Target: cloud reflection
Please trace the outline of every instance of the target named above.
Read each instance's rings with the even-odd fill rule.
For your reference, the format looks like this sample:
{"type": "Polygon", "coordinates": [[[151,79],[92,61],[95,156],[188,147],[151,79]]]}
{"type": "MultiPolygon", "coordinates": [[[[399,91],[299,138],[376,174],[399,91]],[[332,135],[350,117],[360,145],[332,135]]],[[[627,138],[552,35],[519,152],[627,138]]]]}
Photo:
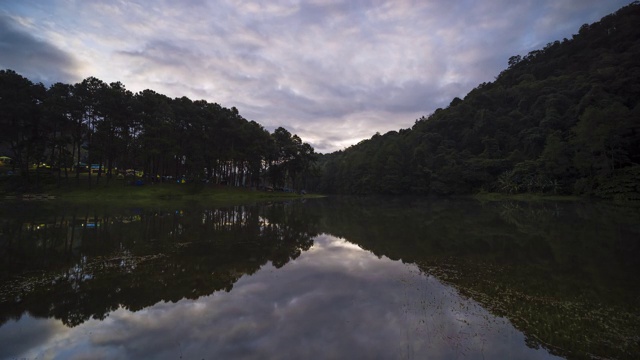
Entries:
{"type": "MultiPolygon", "coordinates": [[[[314,247],[280,269],[267,264],[254,274],[243,276],[229,293],[219,292],[194,300],[181,300],[176,303],[162,302],[137,312],[131,312],[121,308],[113,312],[103,321],[91,320],[71,329],[61,328],[58,320],[35,320],[27,316],[10,326],[25,326],[34,331],[40,328],[56,329],[55,335],[12,338],[18,344],[2,355],[30,358],[126,358],[183,359],[208,358],[258,359],[273,358],[435,358],[444,359],[517,358],[534,359],[553,358],[546,351],[526,348],[523,334],[518,332],[504,319],[494,317],[474,302],[459,296],[456,290],[443,284],[433,277],[421,273],[416,266],[378,257],[342,239],[324,235],[314,238],[314,247]]],[[[0,342],[4,344],[9,339],[11,328],[0,328],[0,342]]]]}

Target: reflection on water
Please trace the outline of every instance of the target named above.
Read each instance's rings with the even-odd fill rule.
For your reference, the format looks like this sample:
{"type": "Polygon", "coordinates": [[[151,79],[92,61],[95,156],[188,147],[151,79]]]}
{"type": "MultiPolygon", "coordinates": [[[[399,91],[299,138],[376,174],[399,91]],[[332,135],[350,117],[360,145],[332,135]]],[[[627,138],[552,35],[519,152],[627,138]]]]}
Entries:
{"type": "Polygon", "coordinates": [[[326,213],[334,235],[344,237],[377,254],[419,265],[421,270],[436,277],[479,302],[495,315],[506,317],[526,335],[528,346],[546,348],[556,354],[572,358],[636,359],[640,353],[640,288],[637,276],[640,272],[640,213],[637,208],[624,208],[603,204],[502,202],[483,204],[473,201],[434,201],[408,206],[405,202],[384,200],[376,202],[348,201],[326,213]],[[356,223],[347,219],[358,219],[356,223]]]}
{"type": "Polygon", "coordinates": [[[640,230],[634,211],[600,206],[549,203],[533,204],[507,202],[487,204],[465,201],[431,201],[417,205],[402,200],[330,200],[212,209],[147,210],[137,209],[68,209],[20,207],[4,208],[0,218],[0,345],[0,358],[174,358],[487,358],[549,358],[558,355],[571,358],[598,357],[632,359],[640,352],[637,280],[640,230]]]}
{"type": "Polygon", "coordinates": [[[109,211],[104,212],[79,210],[52,217],[25,217],[4,218],[3,245],[7,248],[2,259],[2,286],[0,290],[0,320],[19,316],[26,311],[40,317],[56,317],[66,325],[75,326],[91,318],[103,319],[108,313],[122,306],[131,310],[138,310],[162,300],[175,302],[185,297],[193,299],[222,289],[229,291],[240,276],[253,273],[268,262],[279,268],[312,245],[309,223],[301,220],[295,205],[265,207],[239,207],[211,210],[196,209],[173,211],[150,211],[134,210],[114,215],[109,211]]]}
{"type": "Polygon", "coordinates": [[[442,284],[435,278],[421,274],[417,267],[377,257],[343,240],[325,234],[314,238],[314,246],[295,261],[278,270],[271,264],[264,265],[251,276],[242,276],[235,284],[232,292],[218,292],[195,299],[183,299],[173,303],[164,301],[136,312],[120,308],[116,309],[103,321],[91,320],[73,328],[67,328],[58,320],[39,320],[27,316],[0,329],[0,338],[11,337],[14,353],[5,355],[33,358],[54,354],[62,358],[78,358],[88,355],[101,358],[259,358],[423,358],[427,355],[439,358],[548,358],[547,352],[524,347],[524,337],[504,319],[494,317],[475,302],[459,296],[455,290],[442,284]],[[36,331],[42,335],[37,341],[27,335],[36,331]],[[28,344],[20,344],[23,337],[30,340],[28,344]]]}

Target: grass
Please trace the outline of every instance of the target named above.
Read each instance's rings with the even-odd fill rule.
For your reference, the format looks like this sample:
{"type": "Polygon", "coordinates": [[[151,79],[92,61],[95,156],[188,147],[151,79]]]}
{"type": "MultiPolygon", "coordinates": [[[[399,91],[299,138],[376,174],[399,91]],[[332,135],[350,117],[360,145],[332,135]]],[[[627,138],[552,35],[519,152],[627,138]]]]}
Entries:
{"type": "Polygon", "coordinates": [[[586,199],[580,196],[560,195],[538,194],[532,193],[509,194],[486,192],[482,192],[472,195],[473,198],[480,201],[501,201],[505,200],[528,201],[528,202],[535,201],[577,201],[586,199]]]}
{"type": "Polygon", "coordinates": [[[319,195],[301,195],[292,193],[259,191],[243,188],[202,184],[160,184],[136,186],[124,185],[120,181],[116,182],[112,181],[109,185],[102,184],[91,187],[74,187],[62,188],[50,192],[61,200],[77,203],[98,202],[114,202],[128,204],[134,203],[151,205],[160,203],[175,202],[184,202],[214,204],[238,204],[251,202],[285,200],[304,198],[319,197],[319,195]]]}
{"type": "MultiPolygon", "coordinates": [[[[93,183],[90,187],[85,175],[77,185],[74,178],[68,184],[63,183],[58,186],[51,182],[36,191],[24,191],[24,193],[31,193],[46,194],[55,196],[55,202],[67,202],[77,204],[89,204],[151,206],[156,206],[180,203],[215,205],[234,205],[265,201],[278,201],[305,198],[314,198],[322,196],[313,194],[301,195],[293,193],[260,191],[247,188],[207,184],[180,184],[174,183],[148,184],[139,186],[129,185],[130,181],[112,179],[108,184],[103,177],[100,184],[93,183]]],[[[19,195],[20,193],[4,191],[5,195],[19,195]]]]}

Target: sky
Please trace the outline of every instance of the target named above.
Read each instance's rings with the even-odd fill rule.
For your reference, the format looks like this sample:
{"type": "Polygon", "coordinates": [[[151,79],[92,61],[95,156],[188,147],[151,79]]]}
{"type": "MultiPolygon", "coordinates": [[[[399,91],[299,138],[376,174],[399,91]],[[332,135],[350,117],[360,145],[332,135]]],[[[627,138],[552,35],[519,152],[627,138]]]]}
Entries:
{"type": "Polygon", "coordinates": [[[171,97],[186,96],[193,100],[203,99],[229,108],[236,107],[244,118],[258,122],[270,131],[282,126],[322,153],[344,149],[376,134],[411,127],[417,119],[449,104],[454,97],[462,98],[480,83],[492,81],[507,65],[508,57],[543,48],[549,42],[570,38],[585,23],[592,23],[628,4],[631,0],[370,0],[281,0],[259,1],[225,0],[104,0],[0,0],[0,69],[11,69],[35,82],[41,82],[48,86],[56,82],[74,84],[92,75],[106,82],[120,81],[132,92],[150,89],[171,97]]]}
{"type": "Polygon", "coordinates": [[[460,295],[457,290],[420,271],[417,266],[377,256],[345,240],[328,235],[319,235],[311,249],[279,269],[268,263],[253,274],[241,276],[230,292],[221,291],[193,300],[163,301],[135,312],[122,307],[110,312],[103,321],[92,319],[72,328],[66,327],[60,320],[37,318],[25,313],[18,321],[9,321],[0,327],[0,343],[6,344],[0,351],[1,358],[34,359],[179,359],[305,359],[314,358],[393,359],[397,358],[476,359],[560,359],[543,349],[526,346],[524,335],[507,320],[493,315],[472,299],[460,295]]]}

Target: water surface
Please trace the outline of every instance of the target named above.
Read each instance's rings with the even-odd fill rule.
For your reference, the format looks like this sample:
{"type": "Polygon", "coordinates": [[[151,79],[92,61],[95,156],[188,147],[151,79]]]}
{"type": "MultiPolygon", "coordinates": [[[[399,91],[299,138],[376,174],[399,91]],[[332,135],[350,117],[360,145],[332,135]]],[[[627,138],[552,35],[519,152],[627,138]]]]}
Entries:
{"type": "Polygon", "coordinates": [[[211,209],[199,207],[175,209],[82,208],[19,204],[4,208],[1,219],[0,358],[156,358],[160,359],[193,358],[365,358],[398,359],[425,358],[460,359],[518,358],[527,359],[606,357],[632,359],[638,354],[638,253],[639,227],[633,210],[587,204],[445,201],[411,202],[396,200],[327,199],[323,200],[211,209]]]}

